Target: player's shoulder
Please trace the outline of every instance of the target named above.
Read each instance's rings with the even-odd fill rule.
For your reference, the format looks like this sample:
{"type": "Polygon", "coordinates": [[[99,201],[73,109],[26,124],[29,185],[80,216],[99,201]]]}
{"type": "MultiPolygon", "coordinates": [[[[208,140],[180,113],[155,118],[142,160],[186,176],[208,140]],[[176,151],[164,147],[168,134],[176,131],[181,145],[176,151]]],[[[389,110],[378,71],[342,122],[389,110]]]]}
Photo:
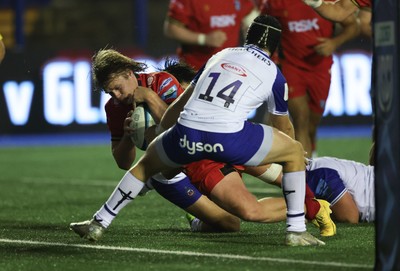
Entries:
{"type": "Polygon", "coordinates": [[[167,72],[163,71],[155,71],[157,72],[143,73],[139,74],[139,78],[142,82],[141,85],[147,87],[157,90],[153,88],[162,85],[167,85],[170,83],[176,84],[179,83],[177,79],[171,74],[167,72]]]}
{"type": "Polygon", "coordinates": [[[178,80],[171,74],[167,72],[163,71],[158,71],[156,72],[148,73],[145,78],[146,82],[146,86],[150,88],[158,94],[162,100],[169,104],[180,95],[184,92],[178,80]]]}
{"type": "Polygon", "coordinates": [[[162,80],[167,78],[171,78],[176,79],[173,75],[165,71],[154,71],[156,72],[152,72],[144,74],[144,77],[147,78],[153,78],[154,82],[156,80],[162,80]]]}

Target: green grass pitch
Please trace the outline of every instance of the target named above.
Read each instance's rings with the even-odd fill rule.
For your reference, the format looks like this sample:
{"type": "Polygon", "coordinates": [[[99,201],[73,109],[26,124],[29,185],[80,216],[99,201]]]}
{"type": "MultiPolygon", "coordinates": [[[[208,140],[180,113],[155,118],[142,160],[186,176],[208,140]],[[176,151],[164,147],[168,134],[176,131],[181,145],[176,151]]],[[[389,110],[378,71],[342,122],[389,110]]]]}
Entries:
{"type": "MultiPolygon", "coordinates": [[[[68,223],[88,219],[105,202],[124,172],[117,168],[111,154],[109,145],[92,146],[32,147],[0,148],[0,271],[33,270],[94,270],[98,271],[125,270],[214,270],[222,271],[255,270],[373,270],[375,256],[375,224],[369,223],[357,225],[337,224],[338,235],[328,238],[320,238],[326,242],[325,247],[287,247],[283,245],[285,223],[265,224],[242,222],[242,229],[240,233],[217,234],[191,233],[184,217],[185,213],[165,200],[154,191],[143,197],[139,197],[118,215],[102,240],[96,243],[90,243],[80,239],[68,229],[68,223]]],[[[318,146],[320,156],[327,155],[367,162],[370,140],[365,138],[321,139],[318,146]]],[[[259,197],[282,195],[279,190],[246,176],[245,181],[249,189],[259,197]]],[[[308,224],[309,231],[318,236],[318,231],[312,224],[308,224]]]]}

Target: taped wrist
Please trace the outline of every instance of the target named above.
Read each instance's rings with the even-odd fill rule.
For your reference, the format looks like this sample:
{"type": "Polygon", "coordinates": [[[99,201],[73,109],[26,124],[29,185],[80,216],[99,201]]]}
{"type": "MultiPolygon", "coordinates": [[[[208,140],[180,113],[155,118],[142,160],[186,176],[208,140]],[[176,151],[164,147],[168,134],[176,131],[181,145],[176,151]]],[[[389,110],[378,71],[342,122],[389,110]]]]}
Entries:
{"type": "Polygon", "coordinates": [[[313,8],[317,8],[322,5],[323,1],[324,0],[303,0],[304,3],[309,6],[313,8]]]}
{"type": "Polygon", "coordinates": [[[197,40],[198,45],[202,45],[201,46],[205,45],[206,41],[206,35],[202,33],[198,35],[197,40]]]}
{"type": "Polygon", "coordinates": [[[274,183],[281,173],[282,171],[282,166],[278,164],[273,163],[265,172],[257,177],[258,178],[263,181],[270,184],[274,183]]]}

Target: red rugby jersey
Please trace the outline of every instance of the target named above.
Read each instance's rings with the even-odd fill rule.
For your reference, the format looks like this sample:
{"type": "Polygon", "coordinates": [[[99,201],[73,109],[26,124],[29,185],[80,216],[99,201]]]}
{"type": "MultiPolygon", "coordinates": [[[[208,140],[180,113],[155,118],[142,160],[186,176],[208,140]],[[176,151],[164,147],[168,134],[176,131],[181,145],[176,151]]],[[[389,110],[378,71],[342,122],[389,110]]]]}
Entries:
{"type": "Polygon", "coordinates": [[[281,60],[282,64],[287,63],[301,68],[307,70],[329,69],[333,62],[332,57],[325,57],[318,54],[314,51],[314,46],[320,43],[317,38],[322,37],[329,38],[333,36],[334,32],[334,23],[321,17],[310,7],[306,5],[300,0],[265,0],[261,8],[261,13],[271,15],[277,18],[281,24],[282,28],[281,45],[283,56],[281,60]]]}
{"type": "Polygon", "coordinates": [[[254,3],[250,0],[226,0],[222,1],[214,0],[171,0],[169,6],[168,17],[183,24],[192,31],[206,34],[214,30],[220,29],[227,34],[227,39],[223,46],[218,48],[194,45],[183,44],[178,48],[177,55],[197,70],[201,68],[211,56],[224,48],[231,47],[235,47],[240,45],[240,35],[242,19],[252,11],[255,7],[254,3]]]}

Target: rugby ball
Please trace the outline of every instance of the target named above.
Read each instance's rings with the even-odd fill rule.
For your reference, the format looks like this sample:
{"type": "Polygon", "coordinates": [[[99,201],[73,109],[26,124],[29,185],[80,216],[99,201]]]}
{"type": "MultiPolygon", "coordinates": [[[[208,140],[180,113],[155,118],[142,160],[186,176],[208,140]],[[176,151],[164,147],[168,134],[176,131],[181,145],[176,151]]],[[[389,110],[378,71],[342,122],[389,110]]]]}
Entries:
{"type": "Polygon", "coordinates": [[[131,140],[132,140],[136,147],[142,150],[146,150],[148,144],[145,139],[145,132],[147,128],[155,124],[155,123],[146,104],[141,104],[137,105],[131,117],[132,121],[131,120],[130,126],[134,131],[131,136],[131,140]]]}

